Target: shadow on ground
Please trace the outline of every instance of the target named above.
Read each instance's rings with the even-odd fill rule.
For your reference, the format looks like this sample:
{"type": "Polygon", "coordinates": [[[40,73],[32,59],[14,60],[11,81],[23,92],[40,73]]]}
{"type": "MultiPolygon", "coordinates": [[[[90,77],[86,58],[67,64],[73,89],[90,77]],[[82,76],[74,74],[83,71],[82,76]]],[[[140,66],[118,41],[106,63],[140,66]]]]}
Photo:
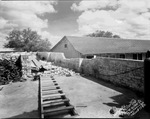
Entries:
{"type": "Polygon", "coordinates": [[[39,118],[38,114],[39,114],[38,110],[34,110],[30,112],[25,112],[22,114],[10,117],[7,119],[11,118],[15,118],[13,119],[18,118],[39,118]]]}
{"type": "MultiPolygon", "coordinates": [[[[109,98],[112,98],[114,101],[114,105],[116,105],[116,103],[121,104],[125,102],[122,100],[126,100],[126,102],[128,102],[132,99],[134,98],[135,99],[140,99],[138,98],[144,99],[142,98],[137,96],[135,92],[134,92],[129,89],[123,87],[117,86],[107,81],[101,80],[103,79],[98,79],[88,76],[81,76],[84,77],[87,79],[99,84],[111,89],[121,93],[122,94],[115,96],[109,98]]],[[[110,105],[112,105],[111,103],[110,105]]]]}
{"type": "MultiPolygon", "coordinates": [[[[128,105],[132,98],[133,99],[139,99],[143,101],[144,101],[144,95],[139,94],[136,92],[134,92],[131,90],[123,87],[117,86],[109,82],[102,80],[94,78],[90,76],[81,76],[83,77],[94,82],[109,88],[121,93],[121,94],[110,97],[112,100],[113,98],[113,102],[103,103],[104,104],[110,107],[114,107],[121,108],[121,106],[126,105],[128,105]]],[[[139,112],[135,114],[133,118],[140,119],[150,119],[150,112],[147,112],[143,107],[143,109],[139,111],[139,112]]]]}

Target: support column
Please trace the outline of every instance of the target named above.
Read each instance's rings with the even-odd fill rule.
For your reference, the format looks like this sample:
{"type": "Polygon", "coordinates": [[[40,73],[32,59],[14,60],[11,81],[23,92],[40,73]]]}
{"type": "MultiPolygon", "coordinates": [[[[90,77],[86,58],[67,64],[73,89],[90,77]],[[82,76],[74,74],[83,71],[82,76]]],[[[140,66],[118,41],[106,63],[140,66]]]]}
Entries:
{"type": "Polygon", "coordinates": [[[148,58],[144,60],[144,103],[146,104],[145,108],[149,113],[150,111],[150,58],[148,58]]]}

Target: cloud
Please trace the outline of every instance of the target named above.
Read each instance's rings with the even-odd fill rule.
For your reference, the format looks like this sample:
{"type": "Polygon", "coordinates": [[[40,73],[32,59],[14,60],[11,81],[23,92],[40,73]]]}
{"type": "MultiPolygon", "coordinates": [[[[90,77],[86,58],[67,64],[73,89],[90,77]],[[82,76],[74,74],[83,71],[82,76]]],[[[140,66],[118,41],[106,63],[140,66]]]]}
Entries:
{"type": "Polygon", "coordinates": [[[39,30],[38,34],[42,36],[42,38],[46,39],[44,38],[46,38],[50,41],[52,46],[53,46],[58,42],[60,41],[62,37],[60,36],[53,35],[46,31],[45,31],[40,32],[39,30]]]}
{"type": "Polygon", "coordinates": [[[83,1],[83,0],[78,4],[80,5],[78,5],[74,3],[73,4],[71,7],[72,10],[77,11],[81,11],[92,10],[103,9],[107,7],[108,8],[116,8],[117,6],[117,0],[99,0],[87,1],[83,1]]]}
{"type": "MultiPolygon", "coordinates": [[[[44,17],[43,17],[47,12],[47,14],[54,13],[58,12],[54,9],[54,5],[58,4],[56,3],[58,2],[48,1],[0,1],[0,25],[0,33],[5,35],[9,33],[13,28],[17,28],[22,29],[30,27],[32,30],[36,30],[37,32],[42,34],[42,32],[47,31],[44,29],[48,28],[48,19],[44,19],[44,17]]],[[[3,35],[2,34],[1,39],[4,39],[3,35]]]]}
{"type": "Polygon", "coordinates": [[[7,20],[1,17],[0,18],[0,29],[6,28],[10,27],[8,28],[13,27],[17,27],[19,25],[11,23],[7,20]]]}
{"type": "Polygon", "coordinates": [[[150,39],[150,28],[147,26],[150,26],[150,1],[148,0],[100,0],[98,1],[82,1],[78,4],[74,3],[71,7],[71,9],[75,11],[82,12],[80,16],[78,17],[77,22],[79,26],[79,30],[78,33],[83,35],[91,33],[96,31],[97,30],[111,31],[112,32],[119,35],[123,38],[127,38],[146,39],[150,39]]]}

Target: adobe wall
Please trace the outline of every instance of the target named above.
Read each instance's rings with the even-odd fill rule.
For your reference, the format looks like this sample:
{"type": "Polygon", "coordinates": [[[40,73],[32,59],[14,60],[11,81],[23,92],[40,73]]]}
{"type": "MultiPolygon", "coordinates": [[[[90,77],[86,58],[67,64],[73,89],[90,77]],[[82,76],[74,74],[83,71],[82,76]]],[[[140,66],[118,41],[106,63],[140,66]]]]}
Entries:
{"type": "Polygon", "coordinates": [[[118,59],[112,58],[97,57],[99,58],[91,59],[76,58],[68,59],[64,58],[60,59],[54,61],[55,63],[56,64],[63,67],[69,68],[81,73],[95,77],[101,80],[105,80],[115,84],[129,88],[135,90],[135,91],[144,92],[144,61],[140,60],[121,59],[117,58],[118,59]]]}

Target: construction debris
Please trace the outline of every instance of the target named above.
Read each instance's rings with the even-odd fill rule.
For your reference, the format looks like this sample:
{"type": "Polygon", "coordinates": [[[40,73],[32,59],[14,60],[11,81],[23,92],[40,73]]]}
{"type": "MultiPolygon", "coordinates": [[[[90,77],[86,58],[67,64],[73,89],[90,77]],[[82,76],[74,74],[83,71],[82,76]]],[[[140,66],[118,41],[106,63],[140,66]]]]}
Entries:
{"type": "Polygon", "coordinates": [[[57,76],[55,75],[60,76],[64,76],[69,77],[75,75],[79,75],[79,73],[74,72],[74,71],[67,68],[63,68],[63,67],[56,66],[52,63],[51,62],[41,61],[42,60],[38,61],[41,62],[39,63],[43,65],[41,66],[43,66],[45,70],[44,73],[49,74],[52,76],[57,76]]]}
{"type": "Polygon", "coordinates": [[[116,107],[112,107],[112,109],[110,111],[111,114],[115,114],[117,110],[117,108],[116,107]]]}
{"type": "Polygon", "coordinates": [[[57,66],[52,66],[50,70],[45,73],[49,73],[53,76],[57,75],[62,76],[70,77],[71,76],[76,75],[78,74],[73,71],[66,68],[64,68],[57,66]]]}
{"type": "Polygon", "coordinates": [[[124,117],[132,117],[144,107],[145,105],[143,101],[139,100],[132,99],[129,103],[130,104],[126,105],[120,106],[122,107],[117,109],[116,107],[112,107],[112,109],[110,111],[111,114],[114,114],[114,116],[119,115],[117,116],[124,117]]]}

